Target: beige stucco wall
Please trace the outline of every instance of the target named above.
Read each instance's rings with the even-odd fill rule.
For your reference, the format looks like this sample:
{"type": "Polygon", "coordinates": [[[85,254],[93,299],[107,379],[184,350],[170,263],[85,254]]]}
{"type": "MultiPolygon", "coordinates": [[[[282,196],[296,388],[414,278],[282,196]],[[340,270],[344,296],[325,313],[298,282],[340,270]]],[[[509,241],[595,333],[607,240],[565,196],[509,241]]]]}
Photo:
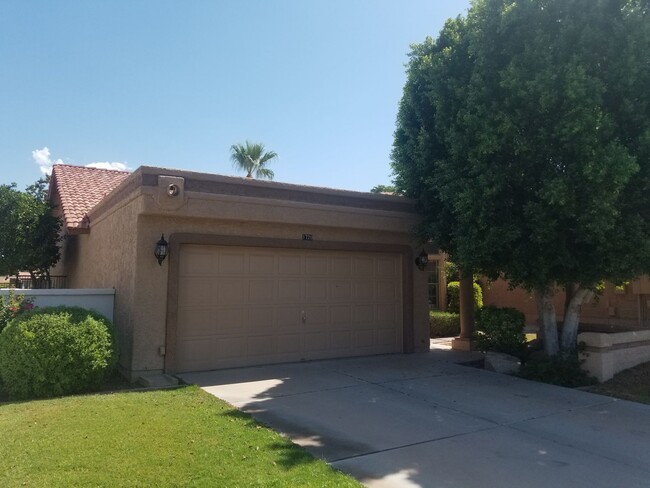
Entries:
{"type": "Polygon", "coordinates": [[[140,207],[138,200],[128,200],[92,222],[92,231],[87,234],[67,236],[64,251],[65,272],[68,288],[115,288],[114,322],[118,331],[120,356],[119,363],[121,368],[129,370],[132,362],[134,318],[133,314],[134,306],[135,272],[137,244],[137,217],[140,207]]]}
{"type": "MultiPolygon", "coordinates": [[[[618,288],[611,284],[606,284],[602,294],[583,305],[580,318],[581,324],[588,324],[591,328],[606,331],[626,330],[643,327],[640,317],[640,295],[636,292],[642,290],[641,286],[635,283],[643,283],[643,278],[637,282],[618,288]]],[[[538,315],[535,300],[533,296],[521,288],[509,289],[507,283],[501,279],[493,282],[486,282],[483,287],[483,293],[484,305],[492,305],[502,307],[513,307],[525,313],[527,324],[537,324],[538,315]]],[[[560,289],[556,294],[554,302],[558,320],[563,320],[565,293],[560,289]]]]}
{"type": "MultiPolygon", "coordinates": [[[[65,264],[71,286],[116,287],[115,322],[119,330],[122,350],[121,364],[135,380],[142,372],[163,372],[166,341],[169,258],[160,267],[153,254],[155,244],[163,232],[168,241],[173,234],[203,234],[271,239],[301,239],[304,233],[312,233],[314,242],[367,243],[369,253],[374,245],[412,245],[411,230],[417,218],[414,214],[330,205],[322,205],[265,198],[243,197],[201,192],[182,192],[171,200],[166,199],[166,180],[157,187],[139,186],[116,204],[101,206],[91,214],[90,233],[75,237],[65,264]]],[[[418,271],[413,264],[412,283],[412,302],[404,306],[413,308],[414,346],[416,351],[429,350],[426,273],[418,271]]]]}

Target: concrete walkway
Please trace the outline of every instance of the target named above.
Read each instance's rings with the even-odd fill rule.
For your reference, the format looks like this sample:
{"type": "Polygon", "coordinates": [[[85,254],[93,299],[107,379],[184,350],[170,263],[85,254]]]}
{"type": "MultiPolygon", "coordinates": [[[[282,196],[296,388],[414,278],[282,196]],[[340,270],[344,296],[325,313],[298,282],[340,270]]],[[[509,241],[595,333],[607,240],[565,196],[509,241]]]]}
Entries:
{"type": "Polygon", "coordinates": [[[267,366],[180,375],[184,381],[201,385],[205,390],[225,400],[280,432],[337,468],[354,476],[370,487],[518,488],[557,487],[613,488],[650,487],[650,406],[612,399],[608,397],[527,381],[456,364],[469,358],[463,354],[442,347],[423,354],[381,356],[267,366]]]}

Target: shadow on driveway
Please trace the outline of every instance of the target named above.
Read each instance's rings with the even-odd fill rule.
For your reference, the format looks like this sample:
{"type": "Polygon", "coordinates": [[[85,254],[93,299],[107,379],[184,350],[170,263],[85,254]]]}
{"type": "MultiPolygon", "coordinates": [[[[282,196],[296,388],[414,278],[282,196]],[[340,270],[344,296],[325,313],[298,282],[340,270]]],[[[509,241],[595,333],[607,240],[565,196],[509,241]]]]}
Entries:
{"type": "Polygon", "coordinates": [[[178,375],[186,382],[194,383],[289,437],[312,453],[370,486],[413,487],[562,487],[650,487],[650,406],[621,401],[598,395],[524,380],[454,364],[467,358],[452,351],[432,351],[420,354],[379,356],[275,365],[178,375]]]}

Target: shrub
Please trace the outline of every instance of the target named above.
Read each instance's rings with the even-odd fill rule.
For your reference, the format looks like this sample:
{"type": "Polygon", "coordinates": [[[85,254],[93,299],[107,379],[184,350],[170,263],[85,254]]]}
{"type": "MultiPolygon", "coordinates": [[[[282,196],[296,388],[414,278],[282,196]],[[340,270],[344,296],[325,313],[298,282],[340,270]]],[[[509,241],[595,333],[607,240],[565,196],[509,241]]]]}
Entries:
{"type": "Polygon", "coordinates": [[[6,391],[14,398],[21,399],[56,396],[92,390],[99,387],[114,367],[117,359],[115,338],[111,324],[106,318],[94,312],[77,307],[53,307],[37,309],[17,315],[0,334],[0,374],[6,391]]]}
{"type": "Polygon", "coordinates": [[[513,308],[499,308],[492,306],[488,306],[479,311],[476,318],[476,331],[474,335],[477,347],[482,351],[492,351],[504,353],[519,357],[522,357],[526,349],[526,338],[523,332],[525,325],[525,317],[523,313],[513,308]]]}
{"type": "Polygon", "coordinates": [[[0,297],[0,333],[7,326],[10,320],[11,320],[19,314],[25,311],[33,309],[34,307],[32,298],[27,298],[21,294],[17,295],[12,291],[10,291],[8,296],[4,296],[0,297]]]}
{"type": "Polygon", "coordinates": [[[541,358],[532,359],[523,364],[520,369],[519,376],[530,380],[553,384],[572,388],[591,385],[597,383],[597,379],[591,376],[581,368],[581,362],[576,353],[568,357],[556,357],[550,358],[546,356],[541,358]]]}
{"type": "MultiPolygon", "coordinates": [[[[459,290],[461,284],[457,281],[452,281],[447,284],[448,300],[447,311],[454,313],[459,313],[460,309],[459,290]]],[[[477,310],[483,307],[483,298],[482,289],[479,284],[474,282],[473,284],[474,294],[474,302],[477,310]]]]}
{"type": "Polygon", "coordinates": [[[430,337],[444,337],[457,336],[460,332],[460,319],[459,314],[439,311],[431,311],[429,315],[430,329],[430,337]]]}

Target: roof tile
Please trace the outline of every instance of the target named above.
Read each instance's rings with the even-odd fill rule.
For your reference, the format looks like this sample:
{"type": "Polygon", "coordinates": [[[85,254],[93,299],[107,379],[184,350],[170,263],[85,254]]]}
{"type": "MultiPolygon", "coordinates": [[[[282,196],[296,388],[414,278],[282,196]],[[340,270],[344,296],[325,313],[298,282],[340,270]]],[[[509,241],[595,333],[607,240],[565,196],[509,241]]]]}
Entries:
{"type": "Polygon", "coordinates": [[[51,184],[58,191],[65,226],[68,230],[75,229],[81,229],[87,226],[83,222],[89,211],[131,174],[129,172],[58,164],[53,167],[51,184]]]}

